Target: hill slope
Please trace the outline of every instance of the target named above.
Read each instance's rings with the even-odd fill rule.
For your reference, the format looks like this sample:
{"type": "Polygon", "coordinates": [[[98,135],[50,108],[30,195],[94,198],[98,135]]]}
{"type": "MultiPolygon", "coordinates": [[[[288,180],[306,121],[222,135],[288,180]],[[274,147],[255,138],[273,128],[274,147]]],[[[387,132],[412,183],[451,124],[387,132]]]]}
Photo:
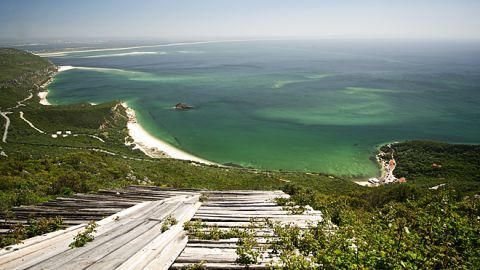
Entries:
{"type": "MultiPolygon", "coordinates": [[[[326,220],[306,231],[294,226],[273,228],[281,241],[273,243],[287,269],[313,269],[322,265],[326,268],[416,269],[420,268],[435,269],[453,268],[480,269],[480,181],[479,146],[454,145],[426,142],[409,142],[392,145],[397,162],[396,177],[407,176],[408,183],[369,188],[359,186],[347,179],[316,173],[261,171],[238,168],[223,168],[170,159],[151,159],[124,145],[126,119],[124,110],[115,102],[97,105],[80,104],[68,106],[40,106],[36,94],[41,90],[38,85],[48,80],[55,73],[55,67],[49,62],[31,54],[11,49],[0,49],[1,69],[0,109],[4,123],[0,134],[5,134],[5,125],[9,124],[4,142],[0,142],[0,208],[7,211],[12,205],[35,204],[60,195],[67,196],[75,192],[93,192],[101,188],[122,187],[131,184],[153,184],[159,186],[211,189],[283,189],[293,197],[277,201],[287,209],[297,211],[307,204],[323,212],[326,220]]],[[[0,245],[7,245],[18,240],[13,229],[8,237],[0,237],[0,245]]]]}

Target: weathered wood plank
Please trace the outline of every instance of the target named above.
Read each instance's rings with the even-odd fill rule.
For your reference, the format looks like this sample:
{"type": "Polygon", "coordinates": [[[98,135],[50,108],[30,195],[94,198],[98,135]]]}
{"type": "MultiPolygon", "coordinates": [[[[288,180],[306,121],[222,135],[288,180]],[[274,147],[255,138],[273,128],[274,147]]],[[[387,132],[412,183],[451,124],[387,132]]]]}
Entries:
{"type": "MultiPolygon", "coordinates": [[[[176,263],[198,263],[203,261],[209,263],[234,263],[237,258],[236,250],[234,249],[213,248],[193,247],[186,247],[180,256],[177,258],[176,263]]],[[[267,249],[265,252],[261,252],[263,256],[267,261],[272,251],[267,249]]]]}
{"type": "MultiPolygon", "coordinates": [[[[203,263],[205,264],[201,264],[207,269],[224,270],[238,270],[245,269],[245,266],[233,263],[203,263]]],[[[175,262],[171,267],[170,269],[175,270],[179,270],[192,265],[191,263],[179,263],[175,262]]],[[[256,270],[265,269],[269,269],[267,264],[259,264],[257,265],[252,265],[247,269],[256,270]]]]}
{"type": "Polygon", "coordinates": [[[175,260],[183,250],[187,243],[187,237],[186,233],[183,229],[183,223],[191,219],[194,214],[201,204],[198,201],[198,196],[194,199],[197,200],[194,204],[190,204],[186,211],[180,212],[175,212],[174,215],[179,223],[171,227],[166,233],[162,234],[148,244],[140,251],[130,258],[117,268],[117,270],[136,269],[167,269],[175,260]]]}
{"type": "MultiPolygon", "coordinates": [[[[249,226],[252,218],[260,221],[265,218],[284,223],[294,223],[303,228],[321,220],[321,213],[317,211],[308,211],[301,215],[290,215],[274,202],[275,198],[289,196],[280,191],[216,191],[173,189],[145,186],[131,186],[120,190],[101,190],[96,194],[79,194],[66,198],[62,198],[37,206],[24,206],[16,208],[17,218],[6,222],[26,221],[27,217],[47,217],[62,216],[67,224],[78,224],[90,219],[100,219],[105,216],[110,216],[100,221],[95,240],[84,247],[76,249],[69,249],[68,245],[84,225],[53,234],[42,240],[38,238],[27,246],[20,246],[19,250],[10,253],[0,252],[0,268],[24,269],[29,267],[40,269],[167,269],[172,265],[172,269],[179,269],[187,264],[207,261],[205,267],[213,269],[244,269],[241,265],[235,264],[238,238],[222,239],[217,241],[188,238],[182,227],[184,222],[190,220],[202,220],[207,226],[207,231],[214,226],[218,229],[225,230],[232,228],[249,226]],[[161,232],[162,220],[170,213],[180,222],[165,232],[161,232]],[[207,195],[207,200],[201,205],[198,200],[201,193],[207,195]],[[136,208],[134,212],[130,211],[128,215],[121,212],[136,208]],[[118,214],[111,214],[126,208],[118,214]]],[[[254,233],[260,245],[264,245],[273,235],[272,229],[257,226],[254,233]]],[[[265,269],[265,264],[250,266],[250,269],[265,269]]]]}
{"type": "MultiPolygon", "coordinates": [[[[23,244],[11,246],[11,250],[0,253],[0,267],[7,269],[26,269],[51,258],[65,251],[69,250],[68,244],[70,243],[75,235],[85,227],[85,223],[78,226],[59,231],[25,240],[23,244]]],[[[119,216],[121,220],[125,218],[137,215],[138,212],[151,210],[151,204],[140,204],[114,215],[99,222],[100,228],[106,228],[110,226],[118,226],[114,220],[115,217],[119,216]]],[[[103,233],[99,230],[99,234],[103,233]]]]}
{"type": "MultiPolygon", "coordinates": [[[[204,192],[208,195],[208,199],[202,205],[195,215],[191,220],[201,220],[204,225],[206,225],[205,231],[209,231],[209,228],[214,228],[222,230],[227,230],[233,228],[253,226],[255,236],[260,245],[265,245],[273,235],[272,229],[262,227],[261,220],[267,218],[276,222],[295,224],[302,228],[305,228],[316,223],[322,219],[320,211],[307,211],[303,214],[299,215],[291,215],[275,202],[275,198],[281,197],[288,198],[289,196],[279,191],[269,193],[265,192],[255,192],[255,194],[248,192],[226,192],[222,193],[213,192],[204,192]],[[260,222],[256,224],[249,222],[253,219],[260,222]]],[[[192,237],[189,240],[185,249],[172,266],[171,269],[180,269],[190,264],[205,262],[204,266],[208,269],[244,269],[244,266],[235,263],[237,256],[236,251],[238,238],[215,240],[208,240],[196,239],[192,237]]],[[[267,269],[266,258],[262,264],[249,266],[250,269],[267,269]]],[[[263,255],[269,260],[278,261],[278,258],[268,258],[268,252],[263,255]]]]}
{"type": "MultiPolygon", "coordinates": [[[[111,228],[104,233],[97,236],[95,240],[84,247],[77,249],[68,250],[49,259],[41,264],[35,266],[37,267],[47,269],[84,269],[88,267],[109,254],[122,246],[123,244],[133,240],[138,236],[147,231],[160,222],[154,221],[146,220],[144,215],[141,216],[127,220],[125,225],[115,228],[111,228]]],[[[160,217],[161,213],[166,211],[169,213],[171,209],[178,206],[174,204],[158,203],[154,203],[155,207],[147,213],[154,213],[153,217],[160,217]]]]}

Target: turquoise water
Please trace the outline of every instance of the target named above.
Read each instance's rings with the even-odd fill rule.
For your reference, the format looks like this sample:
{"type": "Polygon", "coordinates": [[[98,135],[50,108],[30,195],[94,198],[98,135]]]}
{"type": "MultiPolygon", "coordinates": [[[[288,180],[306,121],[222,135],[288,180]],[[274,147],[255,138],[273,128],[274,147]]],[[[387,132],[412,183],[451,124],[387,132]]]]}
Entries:
{"type": "Polygon", "coordinates": [[[91,69],[74,69],[59,74],[50,86],[49,101],[55,104],[82,102],[98,103],[117,99],[126,101],[136,110],[142,125],[152,134],[194,155],[220,163],[233,163],[256,168],[313,171],[352,176],[371,176],[379,174],[377,166],[370,158],[377,145],[386,142],[413,139],[427,139],[453,142],[476,143],[480,142],[480,50],[478,44],[455,43],[336,41],[265,41],[203,44],[129,49],[118,51],[105,51],[73,53],[51,59],[57,64],[95,68],[91,69]],[[176,111],[171,108],[178,102],[185,102],[196,107],[190,111],[176,111]]]}

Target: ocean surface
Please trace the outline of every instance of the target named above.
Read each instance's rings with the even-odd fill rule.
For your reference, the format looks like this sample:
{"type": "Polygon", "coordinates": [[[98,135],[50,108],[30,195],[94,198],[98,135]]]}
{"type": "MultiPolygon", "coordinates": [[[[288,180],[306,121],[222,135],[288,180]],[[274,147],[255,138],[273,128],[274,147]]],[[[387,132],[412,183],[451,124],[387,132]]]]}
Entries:
{"type": "Polygon", "coordinates": [[[480,143],[480,45],[474,42],[368,41],[308,40],[278,41],[246,41],[155,46],[68,53],[49,57],[55,64],[89,68],[72,69],[59,74],[49,88],[48,100],[54,104],[67,104],[81,102],[99,103],[114,100],[123,100],[136,110],[141,124],[153,135],[199,157],[220,163],[229,163],[258,168],[321,172],[345,176],[366,177],[378,175],[380,170],[372,159],[377,146],[387,142],[417,139],[437,140],[458,143],[480,143]],[[178,111],[171,108],[180,101],[195,106],[194,110],[178,111]]]}

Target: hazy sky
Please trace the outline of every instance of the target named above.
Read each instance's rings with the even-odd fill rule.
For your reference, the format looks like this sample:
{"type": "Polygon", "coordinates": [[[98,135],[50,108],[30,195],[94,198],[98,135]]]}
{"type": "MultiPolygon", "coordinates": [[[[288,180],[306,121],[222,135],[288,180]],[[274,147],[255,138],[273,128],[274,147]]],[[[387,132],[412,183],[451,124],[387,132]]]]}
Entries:
{"type": "Polygon", "coordinates": [[[41,37],[54,38],[191,38],[199,39],[216,38],[222,39],[244,37],[329,37],[368,38],[425,38],[480,39],[480,0],[167,0],[8,0],[0,0],[0,38],[33,39],[41,37]]]}

